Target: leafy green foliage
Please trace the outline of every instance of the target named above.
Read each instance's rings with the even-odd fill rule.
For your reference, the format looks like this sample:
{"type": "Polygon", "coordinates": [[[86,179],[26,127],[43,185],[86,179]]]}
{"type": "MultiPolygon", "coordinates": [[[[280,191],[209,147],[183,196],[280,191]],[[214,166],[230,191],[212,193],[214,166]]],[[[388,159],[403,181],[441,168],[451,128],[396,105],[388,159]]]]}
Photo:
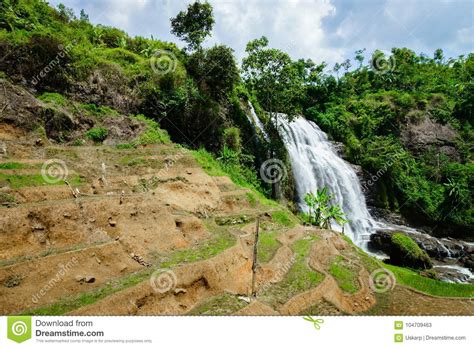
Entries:
{"type": "Polygon", "coordinates": [[[382,55],[377,51],[371,60],[378,60],[379,67],[385,67],[383,71],[375,69],[373,65],[365,66],[361,64],[356,70],[346,72],[339,80],[329,76],[324,77],[319,84],[306,86],[305,116],[314,121],[334,139],[344,143],[346,154],[352,162],[359,164],[370,173],[377,174],[377,201],[380,207],[402,212],[411,218],[428,224],[451,225],[462,231],[474,225],[474,208],[472,203],[473,171],[471,156],[473,134],[472,127],[472,82],[474,75],[474,54],[454,59],[445,59],[441,51],[436,51],[433,59],[418,55],[407,49],[393,49],[391,55],[382,55]],[[458,136],[451,146],[457,155],[446,155],[441,146],[431,146],[419,147],[416,152],[409,146],[410,142],[405,139],[408,125],[417,124],[428,117],[433,121],[453,128],[458,136]]]}
{"type": "Polygon", "coordinates": [[[344,213],[339,205],[334,205],[330,203],[334,198],[334,195],[328,193],[328,187],[323,187],[320,191],[318,188],[314,194],[310,192],[305,195],[304,199],[309,209],[308,219],[308,223],[318,226],[331,229],[331,220],[337,221],[335,222],[342,226],[349,221],[347,221],[344,213]]]}
{"type": "Polygon", "coordinates": [[[223,45],[217,45],[207,49],[201,49],[189,56],[186,65],[188,72],[199,84],[201,90],[206,90],[214,99],[223,99],[231,92],[240,79],[239,73],[232,49],[223,45]]]}
{"type": "Polygon", "coordinates": [[[85,135],[89,138],[95,142],[101,142],[105,140],[107,138],[108,134],[108,130],[106,128],[100,127],[96,127],[98,128],[93,128],[86,132],[85,135]]]}
{"type": "Polygon", "coordinates": [[[194,49],[199,48],[205,37],[209,35],[214,24],[213,11],[212,6],[207,2],[202,3],[198,1],[196,1],[189,5],[186,11],[181,11],[176,17],[171,19],[172,33],[174,34],[188,43],[190,49],[194,49]]]}
{"type": "Polygon", "coordinates": [[[162,144],[170,143],[170,139],[168,134],[165,130],[161,129],[158,123],[145,117],[144,115],[139,114],[133,117],[143,122],[147,125],[147,129],[136,139],[132,142],[134,146],[139,145],[162,144]]]}

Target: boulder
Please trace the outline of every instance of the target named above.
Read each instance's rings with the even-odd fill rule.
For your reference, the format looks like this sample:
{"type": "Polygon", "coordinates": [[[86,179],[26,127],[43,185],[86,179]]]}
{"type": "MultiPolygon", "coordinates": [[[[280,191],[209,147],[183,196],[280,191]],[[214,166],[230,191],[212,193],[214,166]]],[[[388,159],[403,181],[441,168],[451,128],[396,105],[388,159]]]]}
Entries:
{"type": "Polygon", "coordinates": [[[41,113],[41,115],[44,121],[44,125],[47,137],[53,139],[57,141],[68,140],[70,132],[75,129],[75,123],[73,117],[66,112],[52,107],[44,107],[41,113]]]}
{"type": "Polygon", "coordinates": [[[432,268],[432,263],[430,258],[426,252],[420,248],[416,242],[410,237],[405,234],[401,233],[394,233],[391,237],[391,242],[392,244],[390,256],[390,262],[397,265],[410,267],[417,269],[423,269],[432,268]]]}
{"type": "Polygon", "coordinates": [[[432,262],[426,251],[422,250],[415,240],[403,232],[381,230],[370,236],[369,247],[384,251],[389,257],[388,262],[395,265],[408,267],[418,269],[423,269],[432,268],[432,262]]]}

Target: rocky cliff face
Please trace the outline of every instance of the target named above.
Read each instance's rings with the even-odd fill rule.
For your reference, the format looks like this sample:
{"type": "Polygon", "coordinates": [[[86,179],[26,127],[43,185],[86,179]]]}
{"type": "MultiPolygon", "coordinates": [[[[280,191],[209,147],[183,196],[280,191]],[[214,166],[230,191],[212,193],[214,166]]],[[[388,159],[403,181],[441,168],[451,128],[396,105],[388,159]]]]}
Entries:
{"type": "Polygon", "coordinates": [[[442,124],[435,122],[428,114],[417,121],[410,121],[402,132],[401,135],[401,139],[404,144],[410,151],[416,155],[419,155],[431,149],[434,149],[436,154],[442,154],[447,156],[453,160],[460,161],[460,156],[455,146],[455,140],[458,135],[455,129],[449,124],[442,124]]]}

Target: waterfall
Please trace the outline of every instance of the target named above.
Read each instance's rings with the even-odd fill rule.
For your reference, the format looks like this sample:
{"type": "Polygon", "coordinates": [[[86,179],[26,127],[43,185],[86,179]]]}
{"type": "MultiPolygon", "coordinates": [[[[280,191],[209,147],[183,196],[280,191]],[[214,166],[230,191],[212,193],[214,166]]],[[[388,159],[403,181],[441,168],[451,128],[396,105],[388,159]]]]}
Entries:
{"type": "MultiPolygon", "coordinates": [[[[284,114],[278,114],[276,118],[278,129],[287,149],[291,160],[292,170],[295,181],[297,196],[297,204],[302,211],[309,212],[303,197],[309,192],[313,192],[326,186],[334,196],[334,203],[341,206],[349,221],[344,230],[347,235],[358,245],[365,248],[370,236],[379,225],[371,216],[368,210],[358,177],[350,165],[338,156],[333,146],[328,140],[327,136],[316,124],[300,116],[289,123],[284,114]]],[[[341,230],[341,226],[334,226],[336,230],[341,230]]]]}
{"type": "MultiPolygon", "coordinates": [[[[305,194],[327,187],[329,191],[334,197],[332,203],[340,205],[349,221],[345,226],[344,231],[353,242],[374,256],[383,258],[387,256],[382,252],[368,249],[368,242],[372,233],[379,229],[397,231],[402,231],[408,234],[425,234],[411,227],[397,225],[386,222],[374,220],[368,210],[358,177],[350,164],[338,156],[336,150],[329,140],[327,136],[316,124],[300,116],[290,123],[285,114],[276,114],[273,121],[279,132],[290,158],[296,189],[296,201],[301,211],[308,212],[308,207],[304,200],[305,194]]],[[[446,258],[441,261],[435,261],[434,267],[444,281],[453,282],[474,283],[474,274],[455,259],[446,258]],[[447,265],[446,260],[451,261],[447,265]]],[[[250,113],[246,114],[256,133],[268,140],[268,135],[250,103],[249,104],[250,113]]],[[[429,236],[437,241],[450,257],[452,251],[437,239],[429,236]]],[[[333,229],[341,231],[342,227],[332,223],[333,229]]]]}
{"type": "Polygon", "coordinates": [[[248,105],[250,112],[251,113],[246,113],[249,121],[253,126],[255,130],[258,130],[263,137],[267,142],[269,141],[269,137],[267,133],[264,128],[263,124],[257,115],[253,106],[251,102],[249,101],[248,100],[248,105]]]}

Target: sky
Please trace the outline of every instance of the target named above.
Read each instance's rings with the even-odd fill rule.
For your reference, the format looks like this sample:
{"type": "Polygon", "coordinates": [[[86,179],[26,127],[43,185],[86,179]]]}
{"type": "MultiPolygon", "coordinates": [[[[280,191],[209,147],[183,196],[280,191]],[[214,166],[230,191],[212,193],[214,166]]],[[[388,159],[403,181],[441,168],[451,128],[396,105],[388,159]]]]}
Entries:
{"type": "MultiPolygon", "coordinates": [[[[446,57],[455,57],[459,55],[474,52],[474,0],[209,0],[214,9],[215,24],[211,37],[206,40],[205,45],[224,44],[233,48],[239,60],[245,56],[245,49],[247,42],[264,35],[268,38],[270,46],[284,50],[294,58],[310,58],[317,63],[324,61],[331,66],[348,58],[352,59],[356,50],[366,48],[368,54],[377,49],[388,52],[394,47],[408,47],[418,53],[424,53],[431,56],[436,48],[443,48],[446,57]]],[[[49,0],[52,6],[62,3],[75,10],[77,15],[82,8],[86,11],[92,23],[118,27],[133,36],[137,35],[175,42],[181,47],[185,45],[170,33],[170,18],[186,8],[192,0],[49,0]]]]}

